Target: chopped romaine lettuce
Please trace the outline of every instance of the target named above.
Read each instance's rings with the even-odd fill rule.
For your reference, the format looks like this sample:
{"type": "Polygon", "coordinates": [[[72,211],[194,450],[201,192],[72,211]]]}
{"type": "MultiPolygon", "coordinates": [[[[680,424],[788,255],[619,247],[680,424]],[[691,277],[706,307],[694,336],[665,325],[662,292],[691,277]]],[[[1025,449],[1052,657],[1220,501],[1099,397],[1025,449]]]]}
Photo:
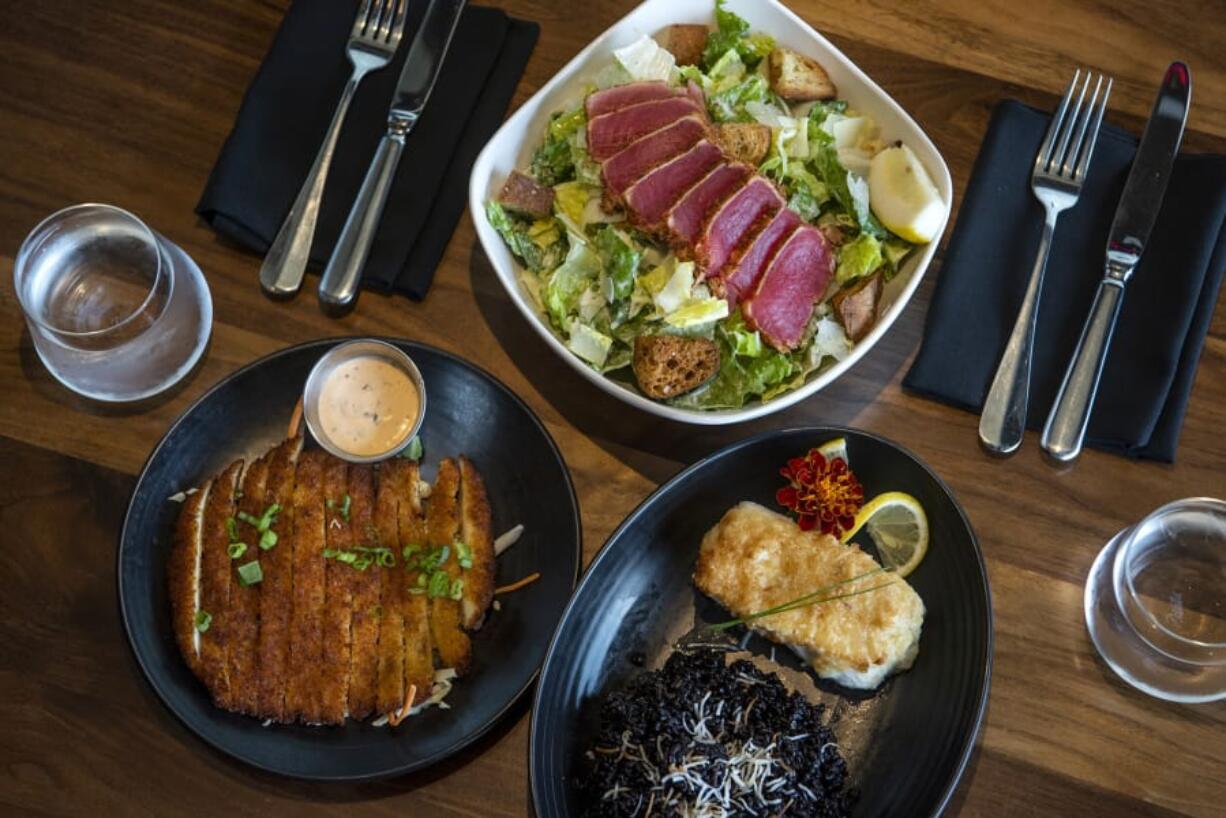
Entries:
{"type": "Polygon", "coordinates": [[[702,60],[704,67],[710,69],[729,49],[735,49],[748,67],[755,67],[774,47],[774,39],[764,34],[751,34],[748,22],[734,13],[725,9],[725,0],[716,0],[715,14],[718,30],[709,34],[702,60]]]}
{"type": "MultiPolygon", "coordinates": [[[[677,263],[674,257],[674,262],[671,266],[671,274],[667,275],[667,279],[662,287],[653,293],[653,302],[660,314],[667,315],[676,311],[691,298],[694,281],[694,270],[695,266],[693,262],[685,262],[677,263]]],[[[656,270],[668,270],[663,265],[656,270]]]]}
{"type": "Polygon", "coordinates": [[[642,255],[612,226],[604,226],[595,235],[595,242],[601,258],[608,288],[607,296],[610,302],[628,300],[633,291],[642,255]]]}
{"type": "Polygon", "coordinates": [[[762,354],[764,349],[759,331],[751,330],[745,322],[741,313],[738,311],[721,324],[721,331],[728,340],[734,354],[744,357],[758,357],[762,354]]]}
{"type": "Polygon", "coordinates": [[[569,323],[569,339],[567,345],[569,349],[581,358],[598,367],[603,367],[605,363],[614,340],[577,319],[571,319],[569,323]]]}
{"type": "Polygon", "coordinates": [[[892,236],[882,243],[885,260],[885,279],[890,280],[897,272],[899,266],[915,246],[899,238],[892,236]]]}
{"type": "Polygon", "coordinates": [[[838,264],[835,277],[838,284],[843,285],[873,273],[884,261],[881,242],[871,234],[862,232],[859,236],[841,247],[838,253],[838,264]]]}
{"type": "Polygon", "coordinates": [[[707,91],[714,92],[725,90],[741,82],[745,77],[747,69],[738,52],[734,49],[728,49],[710,68],[700,82],[707,91]]]}
{"type": "Polygon", "coordinates": [[[637,40],[613,52],[614,56],[634,81],[670,80],[675,66],[675,59],[671,53],[662,47],[648,35],[644,34],[637,40]]]}
{"type": "Polygon", "coordinates": [[[728,304],[726,300],[719,298],[709,297],[698,299],[692,299],[663,317],[666,324],[678,329],[691,330],[727,317],[729,313],[728,304]]]}
{"type": "Polygon", "coordinates": [[[753,102],[764,103],[773,98],[766,77],[754,74],[724,90],[708,95],[708,109],[713,119],[718,122],[755,122],[753,115],[747,111],[746,104],[753,102]]]}
{"type": "Polygon", "coordinates": [[[551,120],[545,141],[534,153],[530,170],[533,177],[542,184],[552,186],[571,180],[576,176],[575,140],[577,135],[581,134],[586,123],[584,108],[580,106],[572,111],[555,113],[551,120]]]}
{"type": "Polygon", "coordinates": [[[580,296],[595,280],[601,269],[601,258],[587,243],[575,241],[571,243],[566,259],[547,279],[543,291],[543,302],[555,326],[561,329],[567,327],[567,319],[578,303],[580,296]]]}
{"type": "MultiPolygon", "coordinates": [[[[502,237],[514,255],[529,269],[536,273],[546,272],[559,264],[566,251],[566,243],[559,240],[555,240],[542,246],[533,235],[533,231],[544,240],[547,235],[547,231],[507,213],[501,205],[492,200],[487,203],[486,214],[490,223],[502,237]]],[[[560,231],[555,231],[553,235],[556,239],[560,239],[560,231]]],[[[547,224],[556,227],[554,220],[547,220],[547,224]]]]}
{"type": "Polygon", "coordinates": [[[740,408],[751,398],[764,395],[774,387],[789,380],[797,370],[797,365],[789,356],[764,347],[757,356],[738,356],[734,339],[724,328],[735,319],[731,318],[717,326],[716,337],[721,349],[721,367],[716,376],[706,386],[673,400],[674,405],[690,408],[714,409],[719,408],[740,408]]]}

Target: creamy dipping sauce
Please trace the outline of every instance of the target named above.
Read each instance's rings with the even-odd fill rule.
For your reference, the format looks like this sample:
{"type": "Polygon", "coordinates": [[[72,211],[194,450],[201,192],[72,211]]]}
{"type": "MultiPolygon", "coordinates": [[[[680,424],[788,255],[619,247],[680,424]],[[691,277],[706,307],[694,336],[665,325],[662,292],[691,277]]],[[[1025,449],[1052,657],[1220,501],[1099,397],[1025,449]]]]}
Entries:
{"type": "Polygon", "coordinates": [[[368,457],[388,453],[407,441],[421,408],[420,395],[411,377],[399,367],[376,355],[362,355],[339,364],[328,373],[319,392],[318,413],[323,432],[334,445],[354,455],[368,457]]]}

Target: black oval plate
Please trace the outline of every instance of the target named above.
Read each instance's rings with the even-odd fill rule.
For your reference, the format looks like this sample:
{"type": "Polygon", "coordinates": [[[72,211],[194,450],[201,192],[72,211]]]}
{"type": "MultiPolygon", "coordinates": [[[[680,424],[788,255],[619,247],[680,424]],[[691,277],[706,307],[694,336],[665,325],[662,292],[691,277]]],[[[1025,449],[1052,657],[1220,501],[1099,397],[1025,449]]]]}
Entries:
{"type": "MultiPolygon", "coordinates": [[[[659,667],[677,640],[698,626],[727,620],[729,614],[694,588],[691,576],[701,538],[733,504],[749,499],[778,510],[773,495],[783,483],[778,471],[788,459],[835,437],[846,437],[851,466],[871,496],[890,490],[906,491],[922,501],[930,523],[930,548],[924,561],[908,579],[927,605],[918,659],[911,669],[889,680],[875,693],[854,692],[820,681],[812,693],[832,707],[836,733],[849,765],[851,784],[862,790],[855,816],[937,816],[949,800],[968,761],[987,704],[993,640],[990,592],[982,557],[968,521],[947,487],[914,456],[885,439],[842,428],[809,428],[773,432],[730,446],[683,471],[652,495],[621,524],[587,570],[552,641],[536,694],[531,730],[530,769],[533,801],[542,818],[581,814],[583,806],[576,783],[597,726],[601,699],[646,666],[659,667]]],[[[761,657],[774,655],[786,678],[815,679],[790,652],[755,635],[745,647],[761,657]]]]}
{"type": "Polygon", "coordinates": [[[499,586],[540,570],[541,580],[505,598],[473,638],[474,669],[456,684],[448,699],[451,710],[432,708],[411,719],[411,729],[401,732],[350,721],[345,727],[262,726],[259,720],[219,710],[182,660],[171,632],[165,575],[166,559],[179,504],[167,498],[219,471],[239,456],[262,452],[282,439],[311,366],[341,338],[304,344],[267,356],[228,376],[189,408],[172,426],[147,460],[127,511],[118,554],[118,590],[123,621],[137,661],[162,701],[189,729],[222,752],[267,771],[314,780],[351,780],[384,777],[419,769],[450,756],[480,737],[526,691],[538,672],[549,638],[576,583],[581,557],[579,510],[570,477],[554,442],[528,407],[494,377],[450,354],[416,343],[384,338],[412,356],[426,381],[429,403],[421,434],[425,449],[422,469],[430,479],[440,458],[463,453],[473,458],[486,480],[496,533],[524,523],[523,538],[497,560],[499,586]]]}

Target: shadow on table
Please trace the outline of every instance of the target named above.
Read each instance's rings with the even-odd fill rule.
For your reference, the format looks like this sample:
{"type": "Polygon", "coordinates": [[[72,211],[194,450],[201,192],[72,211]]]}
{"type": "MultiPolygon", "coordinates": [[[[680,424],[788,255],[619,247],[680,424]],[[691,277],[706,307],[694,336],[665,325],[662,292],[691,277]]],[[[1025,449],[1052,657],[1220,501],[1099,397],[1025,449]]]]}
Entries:
{"type": "Polygon", "coordinates": [[[662,419],[624,404],[583,379],[554,352],[521,315],[504,290],[478,241],[470,248],[470,283],[480,312],[520,372],[576,428],[629,467],[658,484],[676,474],[676,463],[689,464],[723,447],[765,431],[807,425],[855,425],[858,416],[896,376],[917,343],[922,331],[924,287],[879,345],[838,381],[810,398],[776,414],[748,422],[725,426],[698,426],[662,419]]]}

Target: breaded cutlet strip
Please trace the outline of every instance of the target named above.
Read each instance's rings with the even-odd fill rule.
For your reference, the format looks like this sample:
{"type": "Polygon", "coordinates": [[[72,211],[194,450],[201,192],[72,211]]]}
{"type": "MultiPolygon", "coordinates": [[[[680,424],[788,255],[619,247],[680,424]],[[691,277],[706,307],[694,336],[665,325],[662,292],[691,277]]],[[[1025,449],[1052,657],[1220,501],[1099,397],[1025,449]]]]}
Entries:
{"type": "Polygon", "coordinates": [[[242,459],[233,463],[215,479],[205,504],[203,522],[200,573],[200,608],[211,615],[211,624],[200,638],[200,657],[204,681],[218,706],[229,709],[231,705],[227,659],[231,614],[229,610],[231,584],[235,570],[228,552],[230,541],[227,521],[236,513],[234,496],[243,464],[242,459]]]}
{"type": "MultiPolygon", "coordinates": [[[[419,570],[408,570],[407,564],[397,579],[404,585],[401,606],[404,634],[404,685],[406,698],[411,685],[415,690],[414,701],[421,701],[428,697],[433,683],[433,642],[430,630],[428,597],[420,591],[418,583],[419,570]]],[[[422,553],[427,537],[418,463],[398,459],[385,464],[384,479],[392,481],[399,497],[398,514],[398,541],[402,547],[395,551],[398,563],[402,560],[404,546],[416,546],[418,555],[422,553]]]]}
{"type": "MultiPolygon", "coordinates": [[[[404,573],[397,560],[396,568],[380,567],[376,562],[368,570],[378,575],[380,583],[380,603],[378,609],[378,679],[375,713],[384,714],[394,713],[401,708],[404,698],[404,640],[401,604],[404,573]]],[[[399,500],[394,479],[389,479],[389,463],[384,462],[379,471],[374,516],[374,538],[364,544],[371,548],[388,548],[394,555],[398,550],[398,510],[399,500]]]]}
{"type": "Polygon", "coordinates": [[[325,573],[324,464],[328,456],[322,449],[311,449],[303,452],[298,462],[293,498],[293,568],[292,589],[293,609],[290,633],[289,668],[285,698],[286,720],[319,724],[321,697],[318,668],[322,658],[323,609],[325,592],[325,573]]]}
{"type": "Polygon", "coordinates": [[[303,438],[299,436],[286,441],[275,449],[270,456],[264,503],[266,508],[274,504],[281,506],[276,521],[271,528],[278,536],[278,546],[262,553],[261,562],[263,576],[260,592],[260,627],[258,643],[259,716],[281,722],[285,721],[285,693],[289,664],[290,630],[292,618],[294,494],[297,462],[302,451],[303,438]]]}
{"type": "Polygon", "coordinates": [[[469,632],[480,628],[493,598],[496,568],[492,530],[491,513],[483,480],[473,463],[467,457],[459,456],[460,484],[460,515],[461,521],[460,538],[471,553],[472,566],[463,572],[463,594],[461,602],[461,623],[469,632]]]}
{"type": "Polygon", "coordinates": [[[196,614],[199,607],[199,582],[204,508],[212,483],[210,481],[184,499],[176,524],[174,540],[168,563],[168,583],[172,612],[172,628],[181,653],[190,670],[199,678],[204,679],[199,650],[199,633],[196,627],[196,614]]]}
{"type": "MultiPolygon", "coordinates": [[[[258,689],[257,656],[261,583],[244,586],[236,579],[231,583],[230,595],[229,640],[228,666],[229,670],[230,709],[251,715],[258,715],[258,689]]],[[[233,562],[235,566],[263,556],[259,544],[261,535],[255,526],[237,519],[239,511],[258,520],[263,515],[269,456],[267,454],[248,466],[241,483],[236,508],[235,530],[239,541],[247,546],[242,556],[233,562]]]]}
{"type": "MultiPolygon", "coordinates": [[[[352,571],[356,576],[352,586],[351,657],[348,701],[349,717],[363,720],[374,713],[377,701],[379,620],[377,615],[381,597],[380,570],[372,567],[364,571],[352,571]]],[[[375,501],[374,471],[368,466],[351,466],[349,471],[350,519],[353,543],[359,545],[374,538],[373,512],[375,501]]]]}
{"type": "MultiPolygon", "coordinates": [[[[454,546],[460,531],[458,492],[460,479],[459,470],[454,460],[447,458],[440,463],[436,480],[427,505],[427,528],[428,544],[432,547],[448,546],[450,553],[441,568],[452,579],[460,578],[461,572],[454,546]]],[[[461,627],[460,603],[444,596],[437,596],[430,600],[430,616],[432,637],[443,668],[453,668],[459,676],[467,671],[471,662],[471,644],[468,636],[461,627]]]]}
{"type": "MultiPolygon", "coordinates": [[[[327,724],[342,724],[347,716],[352,637],[351,632],[353,583],[357,573],[352,567],[334,559],[328,559],[325,568],[325,591],[323,637],[323,661],[319,670],[321,675],[321,722],[327,724]]],[[[348,481],[348,464],[338,458],[329,458],[324,469],[325,530],[328,549],[343,551],[352,547],[351,527],[344,510],[344,497],[349,494],[348,481]]]]}

